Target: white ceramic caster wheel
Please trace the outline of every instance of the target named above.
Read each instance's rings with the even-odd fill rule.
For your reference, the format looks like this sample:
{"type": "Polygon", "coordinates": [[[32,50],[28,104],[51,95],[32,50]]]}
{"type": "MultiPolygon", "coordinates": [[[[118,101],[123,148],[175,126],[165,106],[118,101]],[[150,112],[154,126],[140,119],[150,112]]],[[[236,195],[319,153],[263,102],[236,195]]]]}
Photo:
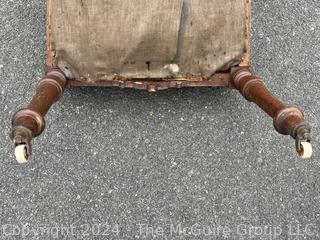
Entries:
{"type": "Polygon", "coordinates": [[[312,147],[311,143],[307,142],[301,142],[301,144],[302,152],[299,153],[301,157],[301,158],[306,159],[311,158],[313,151],[312,152],[312,147]]]}
{"type": "Polygon", "coordinates": [[[27,153],[27,148],[26,144],[22,144],[15,147],[15,155],[17,162],[23,164],[23,163],[27,163],[28,162],[27,153]]]}

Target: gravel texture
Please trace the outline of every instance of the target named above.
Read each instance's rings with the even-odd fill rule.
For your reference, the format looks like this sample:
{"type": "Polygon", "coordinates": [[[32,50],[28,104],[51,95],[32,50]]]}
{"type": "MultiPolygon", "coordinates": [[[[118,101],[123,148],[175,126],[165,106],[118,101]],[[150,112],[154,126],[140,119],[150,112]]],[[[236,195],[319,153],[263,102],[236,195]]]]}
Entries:
{"type": "Polygon", "coordinates": [[[92,88],[74,88],[67,91],[62,100],[52,108],[47,117],[47,127],[45,133],[33,142],[34,154],[29,164],[20,166],[14,161],[10,139],[10,119],[15,110],[26,105],[34,92],[37,82],[44,75],[45,53],[45,1],[1,0],[0,9],[0,142],[0,239],[242,239],[271,239],[293,239],[293,233],[300,234],[297,239],[319,239],[320,229],[319,135],[320,111],[320,0],[263,1],[256,0],[253,9],[252,45],[253,49],[252,63],[254,68],[274,93],[287,103],[301,106],[313,128],[314,142],[314,157],[306,162],[296,156],[293,141],[288,137],[280,136],[273,130],[272,121],[254,105],[247,102],[237,92],[226,89],[191,89],[173,90],[153,94],[141,91],[92,88]]]}

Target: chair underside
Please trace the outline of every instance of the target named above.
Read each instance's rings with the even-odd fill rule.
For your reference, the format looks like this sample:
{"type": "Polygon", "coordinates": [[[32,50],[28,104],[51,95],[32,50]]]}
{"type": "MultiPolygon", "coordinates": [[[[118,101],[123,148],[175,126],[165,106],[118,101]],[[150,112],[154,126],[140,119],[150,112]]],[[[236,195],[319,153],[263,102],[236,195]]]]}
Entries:
{"type": "Polygon", "coordinates": [[[247,52],[247,26],[248,4],[247,0],[140,0],[104,0],[60,1],[48,0],[48,16],[50,44],[49,50],[54,56],[52,60],[65,74],[68,78],[88,82],[94,82],[137,79],[181,79],[208,78],[218,71],[228,70],[232,66],[239,65],[247,52]]]}
{"type": "Polygon", "coordinates": [[[236,89],[249,101],[254,102],[273,119],[275,128],[279,133],[290,136],[295,139],[297,152],[304,158],[309,158],[312,154],[310,125],[304,120],[304,114],[298,107],[285,105],[270,92],[259,77],[254,75],[249,65],[250,49],[250,0],[161,0],[156,1],[142,0],[88,0],[76,1],[48,0],[48,69],[45,77],[40,82],[35,95],[27,108],[20,110],[13,116],[11,136],[15,146],[15,154],[18,162],[26,162],[31,154],[31,140],[42,133],[45,127],[44,117],[51,107],[62,95],[68,85],[93,86],[103,86],[144,89],[152,92],[169,88],[225,86],[236,89]]]}

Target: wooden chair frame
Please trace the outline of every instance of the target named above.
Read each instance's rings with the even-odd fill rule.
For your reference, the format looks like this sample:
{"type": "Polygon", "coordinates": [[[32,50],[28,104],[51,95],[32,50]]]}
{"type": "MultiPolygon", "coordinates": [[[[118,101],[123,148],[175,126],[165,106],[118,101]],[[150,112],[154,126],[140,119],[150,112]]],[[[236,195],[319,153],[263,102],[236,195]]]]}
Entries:
{"type": "Polygon", "coordinates": [[[296,140],[296,149],[300,156],[304,158],[310,158],[312,153],[311,142],[310,126],[305,122],[303,113],[297,106],[287,106],[280,101],[270,93],[260,78],[254,75],[250,66],[250,33],[251,11],[251,0],[248,0],[247,5],[246,44],[247,52],[239,65],[231,68],[225,72],[219,72],[208,78],[194,77],[189,78],[161,79],[120,79],[109,81],[98,81],[91,83],[77,79],[67,79],[66,75],[57,66],[55,62],[55,54],[52,50],[51,43],[51,24],[50,20],[51,8],[51,0],[47,0],[47,69],[45,77],[40,82],[35,95],[30,104],[25,108],[20,110],[13,116],[12,125],[12,137],[15,147],[15,152],[17,160],[22,163],[26,162],[31,154],[31,142],[33,138],[39,136],[43,131],[45,127],[45,122],[44,117],[54,102],[56,102],[62,95],[66,88],[73,86],[92,86],[109,87],[132,88],[146,90],[150,92],[154,92],[171,88],[194,87],[227,87],[238,90],[247,100],[255,103],[273,119],[275,128],[280,134],[289,135],[296,140]]]}

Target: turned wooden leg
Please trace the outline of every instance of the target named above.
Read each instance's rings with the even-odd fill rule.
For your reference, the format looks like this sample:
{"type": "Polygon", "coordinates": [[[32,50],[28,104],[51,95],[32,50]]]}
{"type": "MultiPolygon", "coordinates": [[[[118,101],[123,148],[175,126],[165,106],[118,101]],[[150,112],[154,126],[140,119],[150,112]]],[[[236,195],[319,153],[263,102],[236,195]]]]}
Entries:
{"type": "Polygon", "coordinates": [[[40,81],[35,95],[30,103],[27,108],[22,109],[15,113],[12,119],[12,130],[11,137],[15,145],[15,154],[18,162],[23,163],[27,161],[32,152],[31,143],[32,138],[39,136],[45,128],[45,122],[44,118],[46,114],[52,105],[62,96],[67,84],[67,80],[64,74],[58,69],[52,69],[46,73],[45,78],[40,81]]]}
{"type": "Polygon", "coordinates": [[[232,78],[231,83],[247,100],[255,103],[269,115],[273,118],[275,128],[280,134],[289,135],[296,140],[296,149],[302,158],[310,158],[312,154],[310,127],[308,123],[304,119],[304,114],[297,106],[287,106],[270,93],[260,78],[253,75],[249,67],[242,67],[240,68],[236,68],[232,70],[232,78]]]}

